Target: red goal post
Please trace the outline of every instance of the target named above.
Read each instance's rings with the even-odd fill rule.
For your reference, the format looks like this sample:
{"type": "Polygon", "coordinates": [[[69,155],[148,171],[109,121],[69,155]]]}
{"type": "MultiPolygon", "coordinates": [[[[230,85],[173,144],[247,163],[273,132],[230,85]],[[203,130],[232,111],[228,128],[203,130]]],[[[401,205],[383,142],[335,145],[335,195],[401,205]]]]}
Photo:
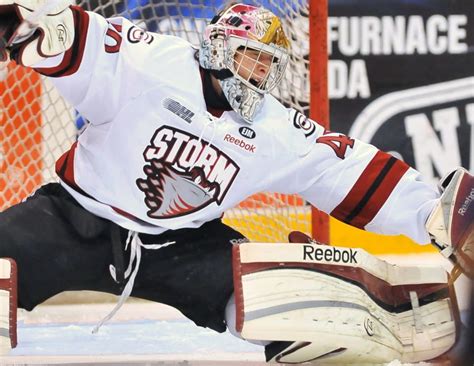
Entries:
{"type": "MultiPolygon", "coordinates": [[[[328,0],[310,0],[309,23],[309,61],[310,93],[310,118],[317,121],[328,130],[330,121],[329,114],[328,75],[328,56],[327,33],[328,5],[328,0]]],[[[330,239],[329,216],[313,207],[311,215],[312,219],[312,236],[317,240],[324,243],[329,243],[330,239]]]]}
{"type": "MultiPolygon", "coordinates": [[[[54,173],[54,162],[76,140],[78,119],[75,110],[61,98],[46,78],[41,77],[32,71],[19,68],[11,62],[7,80],[0,83],[0,211],[19,202],[41,185],[57,179],[54,173]]],[[[327,22],[327,0],[265,0],[257,1],[251,0],[246,2],[267,7],[280,17],[292,43],[291,61],[282,85],[274,94],[283,104],[296,109],[328,127],[327,62],[326,26],[327,22]]],[[[321,241],[329,241],[328,219],[297,196],[273,193],[260,193],[245,200],[242,204],[226,213],[224,220],[254,241],[277,242],[286,241],[287,232],[297,229],[313,235],[321,241]]],[[[88,10],[95,11],[107,17],[122,15],[152,31],[180,36],[195,44],[199,43],[199,34],[212,15],[223,5],[223,1],[187,0],[174,1],[146,0],[127,1],[97,0],[81,1],[77,4],[88,10]]]]}

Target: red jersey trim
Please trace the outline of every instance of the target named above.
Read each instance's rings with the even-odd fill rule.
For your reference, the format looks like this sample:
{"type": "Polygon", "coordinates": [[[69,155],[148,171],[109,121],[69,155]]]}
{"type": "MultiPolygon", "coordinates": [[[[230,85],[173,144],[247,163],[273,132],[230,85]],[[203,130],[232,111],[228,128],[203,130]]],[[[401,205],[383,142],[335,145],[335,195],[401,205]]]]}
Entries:
{"type": "Polygon", "coordinates": [[[64,53],[63,59],[58,66],[51,68],[35,68],[35,70],[43,75],[50,77],[60,77],[74,74],[79,68],[83,58],[89,25],[89,15],[82,8],[75,6],[71,6],[74,19],[75,32],[74,41],[72,47],[64,53]]]}
{"type": "MultiPolygon", "coordinates": [[[[76,141],[71,147],[69,151],[65,152],[57,161],[55,167],[56,173],[62,181],[77,192],[97,202],[100,202],[80,188],[76,182],[75,178],[74,169],[74,162],[75,154],[78,143],[76,141]]],[[[131,220],[143,222],[143,221],[131,214],[125,211],[113,206],[107,205],[110,207],[116,212],[121,215],[131,220]]]]}
{"type": "Polygon", "coordinates": [[[55,167],[55,171],[62,181],[72,188],[76,191],[89,198],[93,198],[88,194],[81,189],[77,184],[75,180],[74,167],[74,161],[75,153],[77,146],[77,140],[71,147],[69,151],[65,152],[57,161],[55,167]]]}
{"type": "Polygon", "coordinates": [[[402,177],[409,168],[409,166],[403,162],[386,153],[379,151],[370,162],[343,201],[331,212],[331,216],[351,225],[362,229],[374,218],[386,201],[402,177]]]}
{"type": "Polygon", "coordinates": [[[138,221],[143,222],[143,220],[141,220],[133,215],[125,211],[113,206],[110,206],[114,211],[123,216],[133,221],[138,221]]]}

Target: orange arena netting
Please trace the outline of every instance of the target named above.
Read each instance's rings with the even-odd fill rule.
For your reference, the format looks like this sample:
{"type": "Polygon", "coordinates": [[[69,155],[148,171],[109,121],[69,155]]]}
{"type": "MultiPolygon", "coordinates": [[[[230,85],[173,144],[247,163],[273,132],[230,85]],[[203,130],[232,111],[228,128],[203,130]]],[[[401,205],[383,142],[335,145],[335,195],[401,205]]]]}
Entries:
{"type": "Polygon", "coordinates": [[[39,75],[31,70],[24,69],[10,64],[8,78],[5,82],[0,82],[0,93],[2,97],[0,103],[0,190],[0,204],[3,209],[23,199],[42,183],[42,172],[43,166],[41,146],[42,138],[41,132],[42,120],[40,103],[41,93],[41,85],[39,75]]]}

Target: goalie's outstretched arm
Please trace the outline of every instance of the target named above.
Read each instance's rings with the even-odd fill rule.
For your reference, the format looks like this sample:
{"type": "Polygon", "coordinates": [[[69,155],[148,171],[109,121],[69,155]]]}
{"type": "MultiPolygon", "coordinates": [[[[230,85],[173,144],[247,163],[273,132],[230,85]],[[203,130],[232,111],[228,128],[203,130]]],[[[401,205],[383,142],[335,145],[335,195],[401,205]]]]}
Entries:
{"type": "Polygon", "coordinates": [[[306,180],[306,187],[299,193],[318,208],[338,219],[358,228],[378,233],[392,235],[406,235],[418,243],[425,244],[432,242],[441,250],[443,254],[453,260],[463,272],[472,277],[474,273],[473,249],[474,243],[474,203],[474,179],[470,173],[460,168],[450,175],[443,182],[441,190],[431,186],[423,181],[420,173],[402,161],[368,144],[341,134],[317,128],[318,133],[314,134],[314,144],[309,154],[302,159],[298,171],[298,181],[302,186],[306,180]]]}
{"type": "Polygon", "coordinates": [[[0,5],[0,55],[4,61],[8,53],[18,64],[29,67],[34,67],[43,60],[49,58],[60,55],[70,50],[76,41],[75,35],[80,32],[75,14],[75,7],[70,7],[70,1],[61,0],[49,1],[42,0],[32,1],[21,1],[1,0],[0,5]]]}
{"type": "Polygon", "coordinates": [[[49,2],[45,0],[25,1],[27,0],[12,1],[0,0],[0,38],[4,39],[0,44],[0,57],[4,58],[8,55],[20,65],[33,68],[40,73],[50,78],[61,94],[86,118],[93,124],[100,124],[110,121],[127,102],[141,91],[148,89],[157,81],[150,76],[150,69],[159,69],[158,61],[163,58],[162,52],[168,48],[166,43],[170,43],[169,37],[149,33],[142,30],[124,18],[105,19],[101,15],[86,11],[76,6],[69,6],[67,1],[59,1],[54,9],[49,8],[48,12],[30,24],[27,19],[31,18],[49,2]]]}
{"type": "MultiPolygon", "coordinates": [[[[92,43],[93,28],[100,28],[91,25],[91,14],[84,11],[80,7],[71,6],[67,1],[55,1],[55,9],[51,8],[50,2],[45,0],[27,1],[1,0],[0,5],[0,31],[2,40],[0,44],[0,55],[4,61],[7,56],[19,65],[32,68],[44,75],[55,79],[68,78],[67,82],[57,86],[61,92],[75,107],[84,100],[91,81],[92,71],[94,67],[94,62],[87,62],[87,58],[92,60],[91,56],[84,57],[87,47],[89,56],[97,52],[97,46],[92,43]]],[[[100,23],[100,17],[96,15],[94,23],[100,23]]],[[[98,31],[94,36],[100,39],[98,31]]]]}
{"type": "Polygon", "coordinates": [[[431,242],[424,224],[440,196],[439,191],[422,181],[420,174],[405,163],[389,154],[379,150],[374,146],[342,134],[328,131],[322,131],[314,136],[314,143],[309,154],[300,160],[298,171],[299,181],[306,180],[306,187],[298,192],[315,206],[341,221],[361,229],[387,235],[405,235],[422,245],[431,242]]]}

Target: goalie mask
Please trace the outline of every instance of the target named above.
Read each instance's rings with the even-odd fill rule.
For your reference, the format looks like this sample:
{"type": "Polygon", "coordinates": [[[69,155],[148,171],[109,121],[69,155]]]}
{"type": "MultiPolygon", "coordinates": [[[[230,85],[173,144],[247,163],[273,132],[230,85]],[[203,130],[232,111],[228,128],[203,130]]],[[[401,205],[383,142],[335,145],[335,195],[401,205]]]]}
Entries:
{"type": "Polygon", "coordinates": [[[269,92],[280,83],[289,59],[288,53],[289,42],[282,28],[279,18],[266,9],[244,4],[236,4],[214,18],[206,28],[199,54],[199,60],[201,67],[210,71],[218,79],[223,92],[231,107],[248,123],[252,123],[254,117],[262,106],[264,94],[269,92]]]}

